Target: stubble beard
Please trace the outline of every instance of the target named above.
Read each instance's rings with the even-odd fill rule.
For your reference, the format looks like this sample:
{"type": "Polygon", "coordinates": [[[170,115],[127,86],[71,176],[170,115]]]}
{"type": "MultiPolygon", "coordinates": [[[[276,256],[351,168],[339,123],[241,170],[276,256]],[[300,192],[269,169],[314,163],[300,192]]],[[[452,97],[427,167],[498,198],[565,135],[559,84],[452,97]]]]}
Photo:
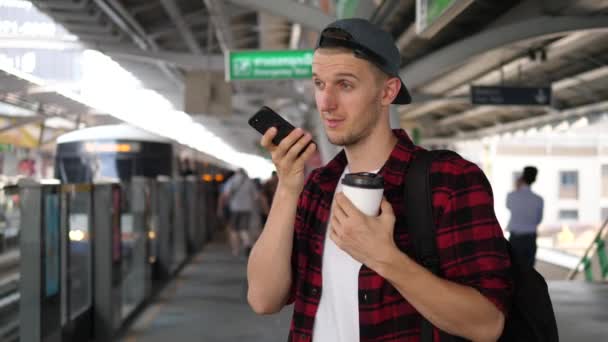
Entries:
{"type": "Polygon", "coordinates": [[[379,105],[375,105],[371,111],[364,117],[366,120],[360,124],[355,124],[352,130],[348,132],[341,136],[331,137],[326,130],[326,135],[330,143],[337,146],[346,147],[352,146],[356,145],[370,135],[373,130],[378,123],[381,115],[380,110],[381,110],[379,105]]]}

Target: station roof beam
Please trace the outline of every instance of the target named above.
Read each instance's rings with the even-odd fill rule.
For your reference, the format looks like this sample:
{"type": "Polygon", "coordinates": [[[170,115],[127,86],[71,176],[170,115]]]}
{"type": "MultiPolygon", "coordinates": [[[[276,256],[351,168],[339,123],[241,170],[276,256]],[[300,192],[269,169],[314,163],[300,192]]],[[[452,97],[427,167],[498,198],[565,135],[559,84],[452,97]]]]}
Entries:
{"type": "MultiPolygon", "coordinates": [[[[157,39],[162,38],[173,35],[180,32],[178,28],[172,23],[170,24],[166,24],[156,27],[150,27],[148,30],[148,36],[152,39],[157,39]]],[[[182,14],[182,19],[185,25],[189,27],[196,26],[205,25],[208,20],[205,10],[199,10],[186,14],[182,14]]]]}
{"type": "Polygon", "coordinates": [[[408,84],[411,88],[415,89],[428,83],[446,73],[467,62],[472,58],[494,49],[524,41],[541,37],[561,36],[571,32],[587,30],[606,30],[607,16],[601,15],[590,17],[556,17],[542,16],[486,30],[441,49],[407,66],[402,71],[400,75],[408,84]]]}
{"type": "Polygon", "coordinates": [[[202,0],[204,3],[209,13],[210,19],[215,29],[215,34],[221,48],[221,50],[225,55],[232,48],[234,44],[234,40],[230,25],[227,19],[226,12],[224,5],[221,1],[213,0],[202,0]]]}
{"type": "Polygon", "coordinates": [[[192,52],[199,56],[203,54],[203,52],[190,27],[186,23],[179,8],[177,6],[175,0],[160,0],[163,7],[167,12],[169,16],[177,28],[181,35],[191,52],[192,52]]]}
{"type": "Polygon", "coordinates": [[[475,68],[471,65],[460,68],[423,87],[421,91],[433,93],[444,93],[448,96],[464,96],[469,94],[469,84],[496,84],[506,81],[516,81],[523,76],[523,81],[528,80],[531,74],[555,75],[556,69],[563,68],[563,62],[572,57],[578,55],[583,51],[587,54],[601,51],[608,42],[608,38],[605,33],[594,31],[584,31],[570,34],[556,40],[553,40],[542,46],[547,59],[542,62],[531,60],[528,53],[531,49],[524,47],[518,47],[514,46],[506,49],[499,49],[496,54],[501,56],[497,58],[486,54],[475,58],[475,68]],[[506,61],[505,54],[509,54],[509,49],[513,54],[519,56],[504,64],[500,63],[506,61]],[[471,78],[466,75],[472,73],[476,74],[471,78]],[[488,66],[480,70],[479,65],[488,66]],[[454,88],[456,84],[460,85],[454,88]]]}
{"type": "MultiPolygon", "coordinates": [[[[336,19],[337,18],[331,16],[316,8],[293,1],[254,0],[228,0],[232,3],[247,7],[252,8],[258,11],[263,11],[282,17],[286,18],[291,21],[316,31],[321,31],[323,28],[336,19]]],[[[212,0],[204,0],[207,1],[214,1],[212,0]]]]}
{"type": "MultiPolygon", "coordinates": [[[[154,52],[158,52],[159,48],[155,41],[149,38],[145,31],[138,21],[134,19],[122,3],[115,0],[93,0],[96,5],[108,16],[112,19],[113,22],[129,35],[129,36],[142,50],[150,50],[154,52]]],[[[183,77],[179,71],[171,68],[163,63],[159,63],[158,67],[172,80],[177,87],[183,88],[183,77]]]]}

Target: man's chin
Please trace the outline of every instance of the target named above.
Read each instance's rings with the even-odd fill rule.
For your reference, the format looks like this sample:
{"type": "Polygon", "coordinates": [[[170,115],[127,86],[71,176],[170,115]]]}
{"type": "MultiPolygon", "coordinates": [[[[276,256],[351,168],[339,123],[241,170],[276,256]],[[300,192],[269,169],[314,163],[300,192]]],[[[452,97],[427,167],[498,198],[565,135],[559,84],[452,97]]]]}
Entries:
{"type": "Polygon", "coordinates": [[[331,135],[328,134],[327,137],[330,143],[337,146],[343,147],[349,145],[349,142],[347,137],[331,135]]]}

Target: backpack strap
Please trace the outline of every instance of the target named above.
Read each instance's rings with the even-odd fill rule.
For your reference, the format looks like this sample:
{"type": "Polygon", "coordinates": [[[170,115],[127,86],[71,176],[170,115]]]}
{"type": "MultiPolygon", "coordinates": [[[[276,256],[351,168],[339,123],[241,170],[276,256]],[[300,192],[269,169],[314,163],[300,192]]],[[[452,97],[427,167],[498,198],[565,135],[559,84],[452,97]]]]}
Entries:
{"type": "MultiPolygon", "coordinates": [[[[406,177],[404,193],[409,231],[412,244],[417,262],[429,270],[435,275],[440,276],[440,266],[438,253],[436,243],[436,229],[433,218],[432,193],[430,183],[430,171],[431,163],[444,153],[456,154],[455,152],[443,150],[436,150],[432,151],[420,150],[415,155],[409,166],[406,177]]],[[[421,324],[421,342],[433,342],[433,326],[430,321],[423,317],[421,324]]],[[[455,341],[453,337],[440,330],[441,341],[455,341]]]]}
{"type": "Polygon", "coordinates": [[[407,206],[408,222],[411,237],[410,240],[417,242],[412,244],[415,254],[416,260],[434,274],[439,275],[439,261],[437,253],[435,234],[435,226],[433,221],[432,206],[432,195],[430,187],[430,169],[432,161],[437,157],[440,151],[430,151],[422,150],[416,153],[415,159],[411,162],[407,175],[405,190],[405,202],[407,206]]]}

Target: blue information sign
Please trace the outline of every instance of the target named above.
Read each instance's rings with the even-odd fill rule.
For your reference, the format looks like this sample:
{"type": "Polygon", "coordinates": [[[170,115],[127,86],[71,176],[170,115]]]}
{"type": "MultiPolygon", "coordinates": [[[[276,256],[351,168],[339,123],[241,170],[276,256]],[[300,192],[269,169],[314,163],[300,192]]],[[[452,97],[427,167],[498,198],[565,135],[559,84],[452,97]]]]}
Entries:
{"type": "Polygon", "coordinates": [[[471,86],[471,103],[481,105],[537,105],[546,106],[551,104],[552,94],[551,87],[524,87],[502,86],[471,86]]]}

